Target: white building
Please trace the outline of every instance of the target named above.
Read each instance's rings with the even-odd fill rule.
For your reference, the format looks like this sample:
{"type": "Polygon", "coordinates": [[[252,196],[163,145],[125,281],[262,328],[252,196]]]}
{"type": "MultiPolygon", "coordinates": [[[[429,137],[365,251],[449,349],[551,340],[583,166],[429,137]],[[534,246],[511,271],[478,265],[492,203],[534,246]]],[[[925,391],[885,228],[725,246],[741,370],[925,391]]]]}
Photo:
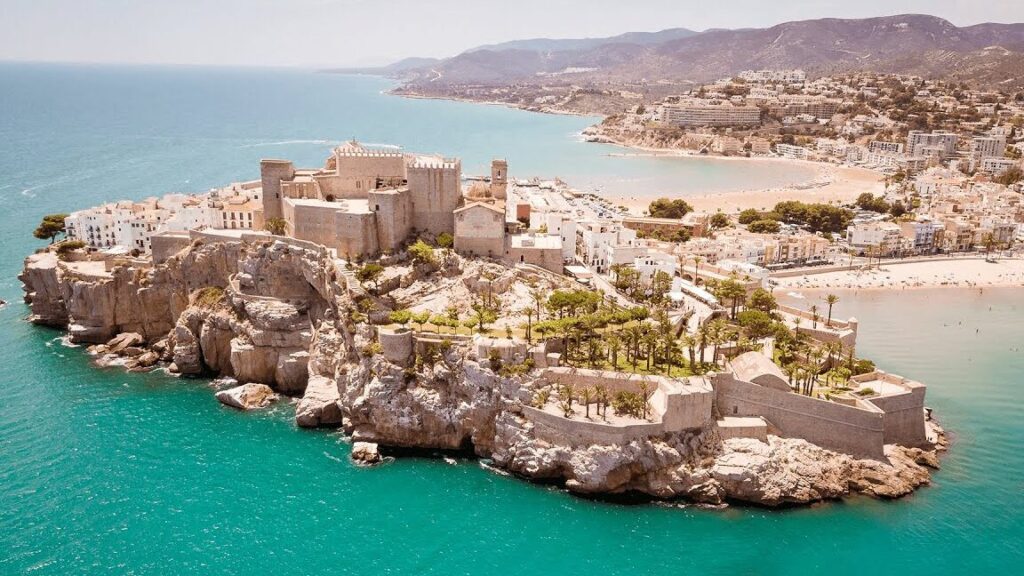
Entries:
{"type": "Polygon", "coordinates": [[[778,154],[786,158],[806,160],[808,156],[808,149],[794,145],[779,143],[775,145],[778,154]]]}
{"type": "Polygon", "coordinates": [[[943,159],[955,155],[958,138],[957,133],[945,131],[934,131],[930,133],[915,130],[908,133],[906,151],[911,156],[924,156],[937,155],[943,159]]]}
{"type": "Polygon", "coordinates": [[[678,104],[665,104],[662,110],[661,117],[664,123],[686,127],[707,126],[754,126],[761,124],[761,110],[755,106],[738,106],[728,102],[717,103],[705,100],[694,100],[678,104]]]}
{"type": "Polygon", "coordinates": [[[972,139],[971,146],[971,156],[977,159],[996,158],[1003,158],[1006,147],[1006,137],[1002,135],[994,136],[976,137],[972,139]]]}
{"type": "Polygon", "coordinates": [[[851,247],[860,250],[864,250],[870,247],[880,248],[883,254],[891,254],[901,247],[901,227],[893,222],[865,222],[851,225],[848,229],[848,241],[851,247]]]}
{"type": "Polygon", "coordinates": [[[653,251],[641,256],[634,258],[633,266],[640,274],[642,281],[649,282],[657,272],[663,272],[669,275],[670,277],[675,276],[679,269],[679,264],[677,258],[673,255],[653,251]]]}

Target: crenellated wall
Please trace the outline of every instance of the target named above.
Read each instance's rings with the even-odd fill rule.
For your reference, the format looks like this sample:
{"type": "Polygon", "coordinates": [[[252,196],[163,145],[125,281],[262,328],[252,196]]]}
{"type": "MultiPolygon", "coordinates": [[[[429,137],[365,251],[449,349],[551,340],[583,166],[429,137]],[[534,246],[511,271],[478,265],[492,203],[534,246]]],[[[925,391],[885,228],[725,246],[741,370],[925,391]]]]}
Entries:
{"type": "Polygon", "coordinates": [[[425,231],[435,235],[443,232],[454,233],[454,220],[453,211],[458,208],[461,197],[461,163],[456,160],[434,163],[413,163],[408,168],[408,187],[411,193],[412,227],[419,231],[425,231]]]}

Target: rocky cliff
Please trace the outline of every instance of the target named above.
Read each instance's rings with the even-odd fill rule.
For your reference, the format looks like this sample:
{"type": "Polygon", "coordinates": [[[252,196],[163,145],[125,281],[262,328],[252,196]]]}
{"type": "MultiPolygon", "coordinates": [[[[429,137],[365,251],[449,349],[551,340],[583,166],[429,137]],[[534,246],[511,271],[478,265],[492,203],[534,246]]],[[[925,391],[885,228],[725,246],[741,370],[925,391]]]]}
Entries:
{"type": "MultiPolygon", "coordinates": [[[[767,443],[749,439],[721,440],[714,426],[623,443],[574,447],[540,439],[521,408],[533,397],[534,377],[497,375],[464,344],[415,339],[411,333],[383,335],[363,321],[344,279],[326,251],[281,241],[197,243],[156,267],[133,263],[64,262],[48,251],[27,257],[22,278],[33,323],[66,327],[74,341],[93,344],[90,350],[102,358],[125,357],[128,368],[140,369],[164,360],[172,373],[231,376],[241,384],[267,384],[274,392],[297,397],[295,423],[305,427],[340,427],[357,442],[390,446],[470,451],[524,478],[562,482],[572,491],[588,494],[639,492],[658,498],[681,498],[714,505],[733,500],[771,506],[807,503],[861,493],[882,497],[899,497],[930,481],[927,468],[938,466],[933,452],[889,446],[887,462],[860,460],[821,449],[802,440],[770,437],[767,443]]],[[[241,387],[221,396],[230,406],[257,407],[273,399],[268,390],[241,387]]]]}

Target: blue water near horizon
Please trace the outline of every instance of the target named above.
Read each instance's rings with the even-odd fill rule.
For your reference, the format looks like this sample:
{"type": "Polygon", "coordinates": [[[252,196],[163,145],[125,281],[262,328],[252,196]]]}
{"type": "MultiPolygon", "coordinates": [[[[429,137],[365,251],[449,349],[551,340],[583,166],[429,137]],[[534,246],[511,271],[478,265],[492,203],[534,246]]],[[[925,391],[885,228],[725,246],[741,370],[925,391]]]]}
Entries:
{"type": "Polygon", "coordinates": [[[928,401],[956,440],[932,486],[896,503],[859,498],[807,508],[776,511],[745,507],[714,510],[651,504],[629,505],[576,498],[554,487],[531,484],[483,469],[477,461],[403,458],[381,468],[363,469],[348,463],[349,444],[337,433],[297,429],[288,404],[261,413],[238,413],[217,403],[207,382],[93,367],[83,349],[61,346],[58,331],[27,325],[16,276],[23,257],[41,244],[30,235],[41,214],[89,206],[109,200],[201,189],[254,176],[260,157],[280,156],[319,166],[329,144],[348,137],[463,157],[467,172],[482,171],[492,156],[505,156],[532,175],[585,175],[603,187],[633,180],[655,182],[683,195],[694,192],[692,166],[609,157],[600,147],[576,142],[575,134],[592,121],[452,102],[401,99],[380,94],[388,85],[380,79],[336,76],[296,71],[0,64],[0,297],[10,303],[0,310],[0,350],[4,350],[4,391],[0,401],[0,574],[308,574],[314,572],[420,574],[681,574],[910,574],[1015,573],[1024,560],[1022,496],[1024,489],[1023,309],[1020,289],[843,293],[835,314],[861,320],[860,351],[885,369],[928,383],[928,401]]]}

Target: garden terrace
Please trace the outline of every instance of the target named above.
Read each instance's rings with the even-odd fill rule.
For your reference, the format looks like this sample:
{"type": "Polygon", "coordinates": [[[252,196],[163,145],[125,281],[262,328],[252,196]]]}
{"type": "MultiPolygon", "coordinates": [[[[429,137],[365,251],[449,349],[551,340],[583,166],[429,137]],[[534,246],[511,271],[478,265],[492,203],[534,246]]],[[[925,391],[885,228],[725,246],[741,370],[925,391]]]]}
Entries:
{"type": "Polygon", "coordinates": [[[574,445],[597,443],[621,443],[636,438],[705,427],[711,422],[712,389],[704,378],[675,379],[617,372],[559,367],[544,369],[536,385],[535,405],[523,407],[524,413],[552,443],[568,441],[574,445]],[[610,414],[607,407],[614,408],[610,414]]]}

